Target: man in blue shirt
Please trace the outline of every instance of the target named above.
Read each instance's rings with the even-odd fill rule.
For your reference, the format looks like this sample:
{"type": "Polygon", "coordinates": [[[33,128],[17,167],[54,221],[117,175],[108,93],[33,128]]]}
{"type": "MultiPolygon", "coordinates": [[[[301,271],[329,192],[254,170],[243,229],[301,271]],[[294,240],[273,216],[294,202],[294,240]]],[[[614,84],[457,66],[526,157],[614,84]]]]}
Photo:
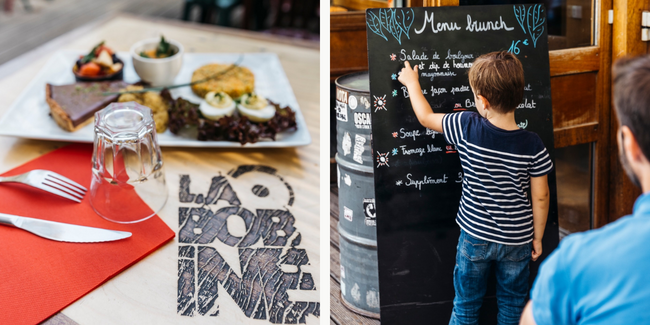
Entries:
{"type": "Polygon", "coordinates": [[[631,59],[623,59],[615,64],[613,72],[614,103],[619,122],[618,138],[619,156],[628,177],[645,192],[636,201],[632,214],[599,229],[567,236],[542,265],[530,295],[530,299],[523,312],[520,324],[650,324],[650,55],[631,59]]]}

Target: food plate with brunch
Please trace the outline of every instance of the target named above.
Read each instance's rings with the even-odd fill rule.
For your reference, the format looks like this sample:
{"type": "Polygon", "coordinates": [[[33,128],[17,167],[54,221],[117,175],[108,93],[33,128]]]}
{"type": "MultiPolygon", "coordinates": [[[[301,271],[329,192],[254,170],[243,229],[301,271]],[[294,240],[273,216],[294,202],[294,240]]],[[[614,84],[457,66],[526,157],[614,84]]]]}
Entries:
{"type": "MultiPolygon", "coordinates": [[[[107,53],[114,64],[124,64],[120,71],[123,75],[122,80],[80,82],[75,79],[76,73],[70,72],[73,65],[79,71],[81,60],[91,52],[69,50],[56,52],[7,111],[0,121],[0,135],[36,139],[93,143],[92,117],[95,111],[111,102],[136,101],[152,108],[158,131],[158,141],[161,146],[190,147],[239,147],[250,148],[273,147],[292,147],[308,145],[311,141],[305,121],[277,55],[270,53],[250,53],[238,54],[216,53],[182,53],[182,66],[171,84],[176,85],[191,85],[165,90],[142,92],[147,86],[136,84],[142,80],[133,67],[132,52],[112,52],[102,44],[93,50],[94,56],[85,62],[106,62],[103,66],[109,66],[107,53]],[[129,93],[107,95],[120,91],[129,93]]],[[[158,60],[174,59],[169,57],[158,60]]]]}

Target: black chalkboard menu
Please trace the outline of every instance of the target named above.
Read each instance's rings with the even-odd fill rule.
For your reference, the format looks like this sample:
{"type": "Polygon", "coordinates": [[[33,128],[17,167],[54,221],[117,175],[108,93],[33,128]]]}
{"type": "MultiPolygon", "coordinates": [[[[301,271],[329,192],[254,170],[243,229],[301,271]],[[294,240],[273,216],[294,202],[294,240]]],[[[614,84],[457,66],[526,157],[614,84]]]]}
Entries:
{"type": "MultiPolygon", "coordinates": [[[[423,94],[435,112],[476,111],[467,73],[474,59],[482,54],[499,50],[507,50],[517,55],[524,67],[526,84],[523,101],[516,110],[516,120],[521,128],[538,133],[555,163],[546,19],[544,5],[499,5],[459,7],[370,9],[366,11],[372,126],[372,143],[375,186],[381,317],[383,324],[446,324],[451,314],[454,295],[452,278],[460,229],[455,220],[461,194],[462,170],[456,148],[445,141],[443,135],[421,126],[413,112],[406,89],[396,78],[405,61],[418,66],[423,94]]],[[[544,256],[531,265],[531,285],[539,264],[558,244],[557,204],[555,172],[549,175],[551,205],[544,240],[544,256]]],[[[482,309],[481,324],[496,323],[495,283],[492,279],[482,309]]]]}

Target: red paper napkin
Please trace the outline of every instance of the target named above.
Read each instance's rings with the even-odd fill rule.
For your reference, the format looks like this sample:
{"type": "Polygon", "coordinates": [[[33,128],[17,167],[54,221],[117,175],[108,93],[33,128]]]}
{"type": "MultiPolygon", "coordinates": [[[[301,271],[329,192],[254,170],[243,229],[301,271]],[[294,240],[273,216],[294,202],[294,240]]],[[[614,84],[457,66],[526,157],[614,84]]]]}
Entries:
{"type": "MultiPolygon", "coordinates": [[[[36,324],[50,317],[155,250],[174,237],[175,233],[157,216],[139,223],[125,225],[107,221],[96,214],[90,205],[88,194],[80,204],[28,186],[13,184],[0,184],[0,213],[10,214],[87,226],[132,232],[132,236],[123,240],[101,243],[67,243],[48,240],[16,228],[0,225],[0,324],[36,324]]],[[[92,145],[74,144],[51,152],[3,174],[3,176],[19,174],[34,169],[46,169],[62,174],[89,189],[91,180],[91,167],[92,145]]],[[[132,209],[149,208],[142,202],[136,202],[132,209]]]]}

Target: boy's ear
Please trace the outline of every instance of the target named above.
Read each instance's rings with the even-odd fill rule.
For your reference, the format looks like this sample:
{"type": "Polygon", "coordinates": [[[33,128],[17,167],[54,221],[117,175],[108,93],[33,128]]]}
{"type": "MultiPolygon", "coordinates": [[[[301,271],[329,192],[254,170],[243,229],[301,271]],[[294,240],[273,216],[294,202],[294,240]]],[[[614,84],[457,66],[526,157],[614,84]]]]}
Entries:
{"type": "Polygon", "coordinates": [[[480,95],[476,95],[478,101],[482,101],[481,102],[484,108],[488,108],[490,107],[490,103],[489,102],[484,96],[480,95]]]}

